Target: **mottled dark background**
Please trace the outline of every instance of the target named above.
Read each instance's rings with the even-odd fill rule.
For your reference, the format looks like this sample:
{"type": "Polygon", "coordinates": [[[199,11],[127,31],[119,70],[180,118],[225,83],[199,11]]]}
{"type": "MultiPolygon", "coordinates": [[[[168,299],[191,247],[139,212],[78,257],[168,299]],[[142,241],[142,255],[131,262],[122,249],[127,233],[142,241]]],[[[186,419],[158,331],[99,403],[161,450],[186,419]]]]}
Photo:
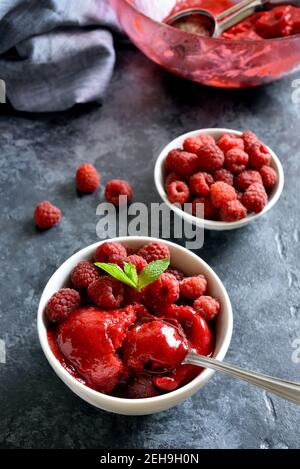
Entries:
{"type": "Polygon", "coordinates": [[[297,407],[249,386],[218,374],[196,395],[178,407],[153,416],[141,417],[123,417],[102,412],[81,401],[58,379],[48,364],[39,346],[36,329],[36,313],[40,295],[47,280],[59,265],[74,252],[97,240],[95,229],[97,220],[95,209],[103,193],[82,197],[77,195],[73,180],[76,167],[86,160],[95,164],[101,172],[104,181],[112,177],[126,177],[133,183],[136,201],[159,202],[153,180],[154,163],[160,149],[178,134],[201,127],[224,127],[255,130],[278,154],[285,169],[286,185],[281,200],[272,211],[257,222],[239,231],[219,233],[206,232],[204,247],[198,252],[217,272],[227,287],[234,308],[234,333],[227,359],[243,366],[300,381],[300,365],[292,362],[292,343],[300,334],[299,281],[299,214],[300,135],[299,130],[300,104],[292,103],[292,77],[262,88],[237,91],[210,89],[172,77],[150,62],[133,48],[125,46],[119,51],[117,68],[104,105],[79,108],[62,114],[42,115],[18,114],[6,107],[1,106],[0,125],[1,261],[0,278],[1,298],[0,337],[6,344],[6,364],[0,364],[0,447],[5,448],[257,448],[299,448],[300,411],[297,407]],[[59,226],[45,233],[37,232],[32,221],[33,206],[46,197],[62,208],[64,216],[59,226]]]}

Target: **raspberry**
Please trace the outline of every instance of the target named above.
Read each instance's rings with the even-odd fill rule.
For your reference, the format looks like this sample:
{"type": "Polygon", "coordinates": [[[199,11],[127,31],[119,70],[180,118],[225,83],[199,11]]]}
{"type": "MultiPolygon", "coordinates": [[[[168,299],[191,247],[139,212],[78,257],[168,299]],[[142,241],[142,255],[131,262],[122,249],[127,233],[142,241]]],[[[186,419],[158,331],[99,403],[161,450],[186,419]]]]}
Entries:
{"type": "Polygon", "coordinates": [[[237,174],[245,170],[248,163],[249,157],[247,153],[246,153],[242,150],[237,148],[233,148],[226,153],[225,158],[225,165],[228,170],[235,174],[237,174]]]}
{"type": "Polygon", "coordinates": [[[216,182],[218,181],[225,182],[225,183],[230,185],[233,186],[234,178],[232,173],[228,170],[224,168],[217,170],[214,174],[214,178],[216,182]]]}
{"type": "Polygon", "coordinates": [[[215,207],[219,208],[227,202],[231,200],[235,200],[237,199],[237,195],[235,189],[231,186],[223,182],[215,182],[211,187],[211,198],[212,202],[215,207]]]}
{"type": "Polygon", "coordinates": [[[182,180],[180,176],[173,172],[172,172],[166,177],[165,184],[165,185],[166,190],[168,186],[173,182],[180,181],[182,180]]]}
{"type": "Polygon", "coordinates": [[[217,143],[217,144],[221,150],[225,153],[234,148],[237,149],[244,150],[244,143],[242,139],[234,135],[226,133],[221,136],[217,143]]]}
{"type": "Polygon", "coordinates": [[[220,304],[217,299],[210,297],[212,296],[201,296],[195,300],[193,306],[197,313],[201,315],[205,320],[210,321],[212,320],[219,314],[220,310],[220,304]]]}
{"type": "Polygon", "coordinates": [[[105,187],[105,196],[106,200],[116,206],[117,206],[126,202],[118,198],[121,196],[127,197],[127,202],[131,202],[133,195],[133,191],[131,185],[125,180],[115,179],[108,182],[105,187]]]}
{"type": "Polygon", "coordinates": [[[138,274],[147,266],[147,262],[144,258],[140,256],[135,254],[136,255],[131,255],[126,258],[124,262],[130,263],[134,265],[135,265],[138,274]]]}
{"type": "Polygon", "coordinates": [[[244,218],[247,216],[247,211],[246,209],[239,200],[233,200],[227,202],[223,205],[222,206],[220,210],[220,217],[222,221],[229,222],[234,222],[244,218]]]}
{"type": "Polygon", "coordinates": [[[244,149],[248,154],[248,152],[253,145],[259,143],[259,139],[258,138],[253,132],[249,131],[245,131],[242,135],[242,137],[244,144],[244,149]]]}
{"type": "Polygon", "coordinates": [[[122,267],[123,267],[123,262],[127,256],[127,252],[125,247],[121,243],[115,242],[107,242],[100,245],[96,250],[95,257],[95,261],[97,262],[112,263],[116,263],[122,267]]]}
{"type": "Polygon", "coordinates": [[[198,152],[203,145],[208,143],[209,144],[215,144],[215,141],[213,137],[208,135],[202,134],[199,135],[195,137],[190,137],[185,140],[183,144],[183,147],[185,151],[198,154],[198,152]]]}
{"type": "Polygon", "coordinates": [[[92,193],[96,191],[100,184],[100,175],[96,169],[93,165],[89,163],[85,163],[78,168],[76,174],[76,184],[77,188],[80,192],[87,193],[92,193]]]}
{"type": "Polygon", "coordinates": [[[34,214],[34,220],[37,227],[41,229],[48,229],[54,226],[60,221],[61,217],[61,212],[58,208],[53,205],[48,201],[43,201],[38,204],[35,209],[34,214]]]}
{"type": "Polygon", "coordinates": [[[187,185],[182,181],[176,181],[174,182],[173,182],[167,186],[167,194],[168,198],[171,203],[178,203],[182,205],[188,201],[190,195],[190,191],[187,185]]]}
{"type": "Polygon", "coordinates": [[[147,294],[151,299],[151,301],[155,304],[163,305],[175,303],[179,297],[179,283],[175,276],[169,273],[164,272],[158,279],[150,285],[147,294]]]}
{"type": "Polygon", "coordinates": [[[251,184],[258,183],[262,184],[262,180],[261,176],[259,172],[254,170],[246,170],[241,173],[235,178],[234,183],[234,184],[237,189],[242,191],[247,189],[251,184]]]}
{"type": "Polygon", "coordinates": [[[166,272],[171,274],[174,275],[177,280],[180,281],[184,278],[185,278],[185,274],[181,271],[172,267],[169,267],[166,272]]]}
{"type": "Polygon", "coordinates": [[[124,304],[129,305],[142,304],[144,303],[145,293],[143,290],[139,292],[130,286],[124,285],[124,304]]]}
{"type": "Polygon", "coordinates": [[[65,288],[60,290],[51,297],[46,307],[46,315],[50,321],[55,322],[63,320],[73,312],[77,308],[80,306],[81,300],[80,294],[75,290],[69,288],[65,288]]]}
{"type": "Polygon", "coordinates": [[[210,191],[210,187],[213,183],[214,181],[213,177],[209,174],[204,172],[199,172],[195,174],[189,179],[189,187],[192,193],[193,192],[195,195],[200,196],[205,196],[209,195],[210,191]]]}
{"type": "Polygon", "coordinates": [[[174,304],[166,307],[164,313],[166,314],[161,318],[164,320],[174,319],[178,321],[184,332],[184,334],[187,338],[191,349],[193,349],[197,353],[205,355],[209,355],[213,350],[213,339],[211,330],[207,323],[192,307],[184,306],[178,306],[174,304]]]}
{"type": "Polygon", "coordinates": [[[127,256],[128,256],[132,255],[137,254],[137,249],[130,247],[128,247],[126,248],[127,252],[127,256]]]}
{"type": "Polygon", "coordinates": [[[166,170],[169,171],[174,172],[178,174],[182,177],[189,177],[197,171],[198,167],[198,158],[196,154],[187,152],[180,150],[173,150],[169,152],[169,153],[166,159],[165,166],[166,170]]]}
{"type": "Polygon", "coordinates": [[[267,195],[264,188],[262,184],[256,183],[250,185],[244,194],[242,198],[242,204],[246,207],[249,212],[253,212],[258,213],[262,211],[267,203],[268,199],[267,195]]]}
{"type": "Polygon", "coordinates": [[[124,289],[122,283],[115,279],[111,277],[107,276],[103,276],[91,284],[88,288],[88,295],[91,301],[96,305],[105,309],[115,309],[120,307],[123,301],[124,297],[124,289]]]}
{"type": "Polygon", "coordinates": [[[204,217],[205,219],[209,219],[211,220],[215,218],[217,211],[211,200],[211,199],[203,197],[199,198],[197,198],[193,200],[192,205],[192,214],[197,217],[197,205],[199,204],[203,204],[204,206],[204,217]]]}
{"type": "Polygon", "coordinates": [[[271,160],[271,156],[266,146],[260,143],[256,143],[258,144],[255,144],[250,148],[248,152],[249,156],[249,164],[253,169],[260,170],[262,166],[269,165],[270,165],[271,160]]]}
{"type": "Polygon", "coordinates": [[[180,282],[180,294],[186,298],[192,299],[195,299],[204,294],[207,288],[207,281],[204,275],[200,274],[200,275],[192,277],[188,277],[184,279],[180,282]]]}
{"type": "Polygon", "coordinates": [[[142,256],[145,260],[149,263],[156,260],[170,258],[170,253],[169,249],[165,244],[157,242],[153,242],[153,243],[144,246],[138,251],[138,255],[142,256]]]}
{"type": "Polygon", "coordinates": [[[213,172],[219,169],[223,166],[225,157],[222,151],[215,143],[211,144],[207,143],[202,146],[198,153],[200,170],[208,172],[213,172]]]}
{"type": "Polygon", "coordinates": [[[278,178],[277,174],[275,170],[269,166],[263,166],[260,171],[260,174],[262,178],[263,184],[266,190],[270,190],[274,187],[276,183],[278,178]]]}
{"type": "Polygon", "coordinates": [[[80,261],[77,265],[73,270],[71,274],[71,280],[74,287],[78,290],[88,288],[88,286],[99,278],[99,271],[96,266],[94,266],[91,262],[85,261],[80,261]]]}

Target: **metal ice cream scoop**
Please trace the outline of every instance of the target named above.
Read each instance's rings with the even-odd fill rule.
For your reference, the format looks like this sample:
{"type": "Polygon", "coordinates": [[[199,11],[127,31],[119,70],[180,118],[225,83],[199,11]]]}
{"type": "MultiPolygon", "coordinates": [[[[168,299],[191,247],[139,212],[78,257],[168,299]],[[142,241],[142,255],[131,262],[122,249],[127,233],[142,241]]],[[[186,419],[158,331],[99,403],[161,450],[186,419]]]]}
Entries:
{"type": "Polygon", "coordinates": [[[196,8],[185,9],[171,16],[166,20],[166,24],[170,25],[184,31],[209,37],[220,37],[224,32],[252,15],[256,12],[276,6],[287,4],[292,4],[296,6],[300,6],[300,0],[244,0],[216,16],[204,9],[196,8]]]}

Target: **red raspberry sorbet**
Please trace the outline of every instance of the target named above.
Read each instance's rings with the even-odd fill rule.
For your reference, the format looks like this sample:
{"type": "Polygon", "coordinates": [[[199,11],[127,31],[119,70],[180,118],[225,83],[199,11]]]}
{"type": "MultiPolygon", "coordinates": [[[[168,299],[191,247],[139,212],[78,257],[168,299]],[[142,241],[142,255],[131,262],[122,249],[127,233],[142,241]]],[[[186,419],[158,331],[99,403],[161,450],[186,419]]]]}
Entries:
{"type": "Polygon", "coordinates": [[[131,306],[121,310],[108,312],[92,307],[79,308],[59,326],[57,336],[57,343],[62,354],[75,366],[77,371],[86,381],[88,385],[102,392],[108,393],[118,384],[124,372],[124,367],[121,360],[115,350],[121,346],[129,326],[133,324],[136,318],[135,314],[131,306]]]}
{"type": "Polygon", "coordinates": [[[178,333],[178,331],[170,324],[158,320],[154,320],[137,326],[129,331],[123,348],[124,354],[124,361],[127,366],[137,372],[143,372],[146,367],[152,369],[172,369],[180,364],[184,359],[188,351],[188,345],[186,339],[178,333]]]}

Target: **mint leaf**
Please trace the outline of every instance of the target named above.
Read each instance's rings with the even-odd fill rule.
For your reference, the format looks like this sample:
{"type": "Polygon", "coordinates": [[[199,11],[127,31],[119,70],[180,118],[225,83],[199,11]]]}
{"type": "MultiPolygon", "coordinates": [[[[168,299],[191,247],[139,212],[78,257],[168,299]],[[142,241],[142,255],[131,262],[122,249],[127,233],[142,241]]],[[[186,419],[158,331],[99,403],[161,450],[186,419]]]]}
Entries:
{"type": "Polygon", "coordinates": [[[166,271],[170,264],[170,259],[168,258],[166,259],[165,259],[154,261],[148,264],[142,271],[139,276],[138,281],[138,289],[140,290],[144,288],[155,281],[160,277],[160,275],[166,271]]]}
{"type": "Polygon", "coordinates": [[[111,263],[104,263],[96,262],[95,265],[103,270],[116,279],[129,286],[133,288],[137,288],[137,283],[134,283],[134,281],[126,275],[126,274],[117,264],[111,263]]]}
{"type": "Polygon", "coordinates": [[[124,262],[124,271],[128,278],[135,284],[135,285],[137,289],[138,283],[138,277],[137,270],[135,265],[131,263],[124,262]]]}

